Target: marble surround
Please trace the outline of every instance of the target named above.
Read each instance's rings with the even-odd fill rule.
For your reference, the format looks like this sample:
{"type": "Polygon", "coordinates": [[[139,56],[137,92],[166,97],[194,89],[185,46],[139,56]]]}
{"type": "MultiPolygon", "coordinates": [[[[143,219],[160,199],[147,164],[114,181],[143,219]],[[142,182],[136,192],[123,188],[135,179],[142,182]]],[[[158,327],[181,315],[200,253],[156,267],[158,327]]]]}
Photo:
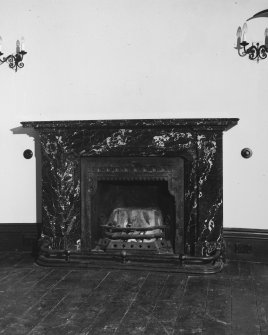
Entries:
{"type": "Polygon", "coordinates": [[[222,214],[223,209],[222,188],[222,134],[237,124],[238,119],[221,118],[211,119],[166,119],[144,120],[107,120],[85,121],[39,121],[21,122],[24,127],[33,128],[38,132],[41,145],[42,163],[42,239],[48,241],[51,250],[70,250],[84,252],[81,242],[81,159],[88,157],[159,157],[181,157],[184,162],[184,246],[179,250],[184,250],[185,255],[200,256],[210,256],[217,250],[221,250],[223,241],[222,232],[223,223],[222,214]]]}

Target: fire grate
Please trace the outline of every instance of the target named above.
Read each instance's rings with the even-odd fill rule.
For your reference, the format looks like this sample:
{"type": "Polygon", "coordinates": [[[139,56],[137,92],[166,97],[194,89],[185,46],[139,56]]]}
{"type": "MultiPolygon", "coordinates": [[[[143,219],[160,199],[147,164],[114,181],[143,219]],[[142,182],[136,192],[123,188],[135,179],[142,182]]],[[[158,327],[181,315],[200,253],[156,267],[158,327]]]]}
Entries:
{"type": "Polygon", "coordinates": [[[103,238],[100,239],[95,251],[115,251],[130,250],[135,252],[142,251],[157,253],[173,253],[172,245],[166,238],[167,234],[166,233],[169,228],[168,226],[164,224],[162,213],[159,209],[153,208],[115,208],[109,218],[107,224],[101,225],[103,232],[103,238]]]}

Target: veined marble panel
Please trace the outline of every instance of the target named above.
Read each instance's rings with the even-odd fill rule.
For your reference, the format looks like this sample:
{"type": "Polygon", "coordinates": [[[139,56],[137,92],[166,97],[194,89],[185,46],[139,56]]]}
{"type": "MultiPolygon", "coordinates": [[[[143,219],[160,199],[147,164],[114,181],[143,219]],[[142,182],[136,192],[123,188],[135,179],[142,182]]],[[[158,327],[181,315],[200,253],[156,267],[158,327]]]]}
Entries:
{"type": "Polygon", "coordinates": [[[81,157],[160,157],[180,157],[184,159],[184,181],[185,203],[184,248],[185,254],[201,256],[209,256],[216,250],[222,248],[222,210],[223,206],[222,195],[222,131],[229,129],[237,123],[238,119],[159,119],[155,120],[124,120],[23,122],[23,127],[34,127],[39,133],[42,155],[42,195],[43,223],[42,236],[50,241],[51,249],[78,250],[81,237],[81,157]]]}

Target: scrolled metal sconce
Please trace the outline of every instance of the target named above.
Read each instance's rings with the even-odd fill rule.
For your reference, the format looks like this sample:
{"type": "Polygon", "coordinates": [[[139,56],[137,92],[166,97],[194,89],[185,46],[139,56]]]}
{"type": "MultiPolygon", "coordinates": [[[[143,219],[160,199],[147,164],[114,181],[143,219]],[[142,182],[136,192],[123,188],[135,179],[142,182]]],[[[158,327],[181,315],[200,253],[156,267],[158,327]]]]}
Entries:
{"type": "MultiPolygon", "coordinates": [[[[8,63],[10,68],[15,70],[16,73],[19,67],[20,68],[24,67],[24,63],[22,62],[25,54],[27,54],[28,53],[24,50],[25,46],[25,42],[23,37],[20,42],[18,39],[16,42],[16,52],[15,54],[11,54],[6,57],[0,58],[0,65],[1,65],[6,62],[8,63]]],[[[2,52],[2,39],[0,35],[0,57],[4,55],[2,52]]]]}
{"type": "MultiPolygon", "coordinates": [[[[264,44],[257,43],[253,43],[253,41],[251,46],[249,46],[249,44],[246,40],[246,34],[248,30],[247,24],[245,22],[242,28],[239,26],[237,30],[237,43],[236,48],[240,57],[248,56],[250,60],[255,60],[258,62],[263,59],[267,58],[268,50],[268,28],[265,29],[264,36],[265,36],[264,40],[264,44]]],[[[257,18],[264,17],[268,17],[268,10],[264,10],[256,14],[252,17],[247,20],[248,21],[257,18]]]]}

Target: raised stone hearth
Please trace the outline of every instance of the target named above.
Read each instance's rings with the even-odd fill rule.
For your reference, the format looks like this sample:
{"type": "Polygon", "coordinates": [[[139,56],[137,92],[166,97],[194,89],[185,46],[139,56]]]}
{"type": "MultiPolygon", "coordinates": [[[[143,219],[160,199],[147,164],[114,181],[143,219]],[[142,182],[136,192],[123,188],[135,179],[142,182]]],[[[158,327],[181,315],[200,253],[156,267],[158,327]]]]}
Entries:
{"type": "Polygon", "coordinates": [[[158,119],[154,120],[60,121],[22,122],[23,127],[31,127],[37,130],[41,144],[42,164],[42,230],[38,264],[67,266],[125,268],[143,268],[160,271],[212,273],[221,270],[224,253],[222,231],[223,224],[222,219],[223,202],[222,195],[222,133],[237,124],[238,119],[158,119]]]}

